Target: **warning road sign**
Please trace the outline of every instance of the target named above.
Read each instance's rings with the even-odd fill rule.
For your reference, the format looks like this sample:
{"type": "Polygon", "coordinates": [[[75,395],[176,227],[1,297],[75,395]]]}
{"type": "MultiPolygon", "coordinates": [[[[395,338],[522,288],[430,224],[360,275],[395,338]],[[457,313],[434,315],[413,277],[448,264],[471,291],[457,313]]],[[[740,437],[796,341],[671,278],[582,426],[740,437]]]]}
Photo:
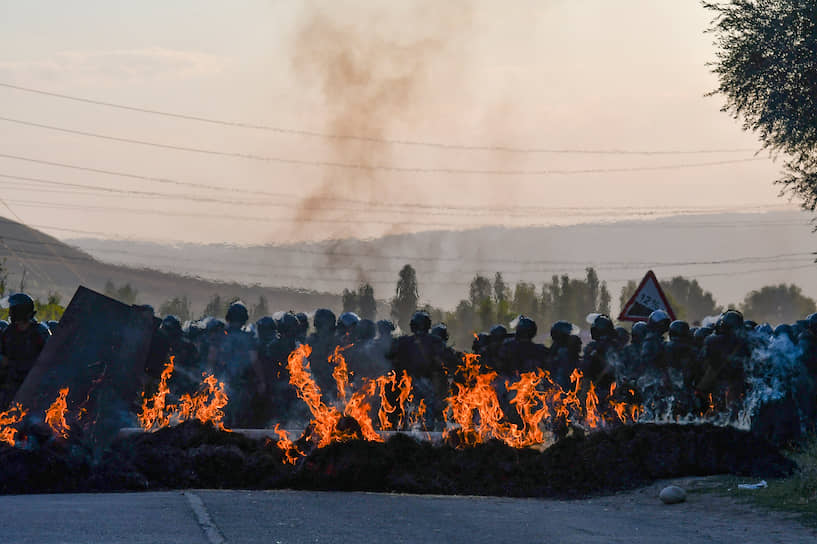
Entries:
{"type": "Polygon", "coordinates": [[[646,321],[653,311],[661,309],[667,312],[671,319],[675,321],[675,315],[654,273],[650,269],[647,273],[630,299],[624,306],[618,318],[621,321],[646,321]]]}

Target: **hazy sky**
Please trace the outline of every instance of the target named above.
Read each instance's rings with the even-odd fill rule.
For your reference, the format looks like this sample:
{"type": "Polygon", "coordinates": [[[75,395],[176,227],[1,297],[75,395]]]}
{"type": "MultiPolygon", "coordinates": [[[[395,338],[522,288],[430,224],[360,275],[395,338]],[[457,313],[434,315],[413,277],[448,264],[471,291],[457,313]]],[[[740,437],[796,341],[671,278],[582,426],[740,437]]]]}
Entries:
{"type": "Polygon", "coordinates": [[[117,1],[51,2],[0,0],[0,82],[118,104],[270,127],[266,129],[241,128],[120,110],[0,87],[0,117],[17,121],[0,120],[0,154],[127,174],[122,176],[0,157],[0,176],[34,177],[49,183],[0,178],[0,195],[19,217],[31,224],[73,230],[44,230],[64,237],[90,233],[155,240],[218,241],[246,244],[382,234],[416,229],[500,223],[516,225],[577,222],[684,211],[764,209],[785,206],[772,182],[779,168],[764,156],[753,161],[756,139],[720,110],[722,99],[703,97],[716,83],[705,64],[715,58],[710,36],[703,34],[710,15],[694,0],[535,0],[454,2],[296,1],[117,1]],[[210,150],[208,154],[107,140],[24,125],[18,121],[159,144],[210,150]],[[533,152],[529,150],[686,151],[744,150],[730,153],[608,154],[533,152]],[[461,146],[525,148],[528,152],[465,148],[461,146]],[[733,162],[673,170],[661,167],[733,162]],[[363,136],[368,139],[331,138],[320,134],[363,136]],[[409,145],[394,140],[450,145],[409,145]]]}

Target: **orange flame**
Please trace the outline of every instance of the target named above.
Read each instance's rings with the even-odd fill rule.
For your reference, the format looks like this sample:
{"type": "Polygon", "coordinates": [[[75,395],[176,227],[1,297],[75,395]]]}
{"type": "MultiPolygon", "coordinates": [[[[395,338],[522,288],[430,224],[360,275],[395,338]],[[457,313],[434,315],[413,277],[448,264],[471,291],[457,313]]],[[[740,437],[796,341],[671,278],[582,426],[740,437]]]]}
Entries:
{"type": "Polygon", "coordinates": [[[342,352],[353,346],[350,344],[344,347],[336,346],[333,353],[328,360],[329,363],[335,365],[335,367],[332,374],[337,386],[338,395],[338,399],[345,402],[346,396],[346,388],[349,384],[349,374],[347,364],[343,355],[342,352]]]}
{"type": "MultiPolygon", "coordinates": [[[[404,417],[406,413],[406,402],[411,401],[412,380],[404,369],[399,382],[395,372],[391,371],[385,375],[380,377],[375,380],[379,392],[380,400],[380,407],[378,411],[378,419],[382,430],[391,430],[394,426],[388,416],[397,412],[399,419],[396,425],[399,430],[403,428],[404,417]],[[397,394],[396,403],[392,404],[392,399],[396,391],[397,394]]],[[[423,402],[423,412],[425,412],[425,407],[423,402]]]]}
{"type": "Polygon", "coordinates": [[[137,416],[140,426],[146,430],[165,427],[169,425],[169,416],[165,416],[165,408],[166,398],[170,391],[167,383],[174,370],[174,358],[173,355],[163,369],[157,391],[152,397],[146,398],[143,391],[142,399],[142,407],[140,412],[137,416]]]}
{"type": "Polygon", "coordinates": [[[591,382],[586,396],[585,405],[586,410],[585,421],[591,429],[599,426],[600,418],[597,408],[599,403],[597,395],[595,391],[595,385],[591,382]]]}
{"type": "Polygon", "coordinates": [[[294,465],[298,457],[302,454],[293,443],[285,430],[279,428],[280,424],[276,424],[274,430],[278,438],[276,445],[283,453],[285,463],[294,465]]]}
{"type": "Polygon", "coordinates": [[[68,431],[70,428],[65,418],[65,414],[67,410],[67,396],[69,389],[68,387],[60,389],[58,396],[45,413],[45,421],[56,435],[62,436],[62,438],[68,438],[68,431]]]}
{"type": "Polygon", "coordinates": [[[7,410],[0,413],[0,442],[13,446],[16,444],[16,436],[19,431],[13,426],[20,423],[28,411],[23,409],[21,404],[16,403],[7,410]]]}
{"type": "Polygon", "coordinates": [[[203,374],[203,379],[195,395],[186,394],[182,395],[178,404],[167,404],[167,397],[170,393],[168,382],[174,370],[174,357],[171,357],[162,372],[156,393],[148,399],[143,392],[142,408],[137,418],[141,427],[146,430],[155,430],[193,419],[197,419],[203,423],[211,423],[218,429],[227,431],[223,423],[224,414],[223,409],[229,402],[223,382],[218,382],[214,375],[203,374]]]}

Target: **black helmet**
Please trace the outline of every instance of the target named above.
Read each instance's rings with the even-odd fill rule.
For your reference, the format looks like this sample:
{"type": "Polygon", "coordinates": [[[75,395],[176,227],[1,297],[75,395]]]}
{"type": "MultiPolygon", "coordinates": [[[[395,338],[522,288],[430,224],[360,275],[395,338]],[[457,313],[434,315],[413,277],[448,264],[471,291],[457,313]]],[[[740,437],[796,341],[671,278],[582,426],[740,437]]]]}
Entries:
{"type": "Polygon", "coordinates": [[[231,304],[228,309],[225,318],[225,319],[229,325],[236,324],[240,327],[245,325],[249,319],[249,314],[246,305],[240,301],[236,301],[231,304]]]}
{"type": "Polygon", "coordinates": [[[595,318],[591,327],[591,337],[595,340],[607,339],[612,338],[615,334],[615,327],[610,317],[604,314],[600,314],[595,318]]]}
{"type": "Polygon", "coordinates": [[[377,321],[377,326],[378,334],[380,338],[391,338],[392,334],[395,329],[394,324],[389,320],[384,319],[377,321]]]}
{"type": "Polygon", "coordinates": [[[631,344],[637,345],[641,343],[644,339],[646,335],[647,331],[647,323],[640,321],[632,325],[631,332],[631,344]]]}
{"type": "Polygon", "coordinates": [[[795,337],[794,330],[792,326],[788,324],[779,324],[774,330],[773,335],[778,338],[785,335],[789,340],[794,341],[795,337]]]}
{"type": "Polygon", "coordinates": [[[161,330],[165,332],[169,338],[177,338],[181,336],[183,332],[181,322],[175,315],[169,315],[164,317],[161,324],[161,330]]]}
{"type": "Polygon", "coordinates": [[[359,316],[353,312],[345,312],[340,315],[337,324],[337,331],[341,336],[353,334],[360,320],[359,316]]]}
{"type": "Polygon", "coordinates": [[[748,331],[754,331],[758,326],[757,322],[756,322],[752,320],[745,320],[744,323],[744,328],[748,331]]]}
{"type": "Polygon", "coordinates": [[[256,331],[260,340],[267,341],[274,339],[277,331],[277,327],[274,319],[269,316],[264,316],[256,322],[256,331]]]}
{"type": "Polygon", "coordinates": [[[742,314],[736,310],[728,310],[721,315],[716,326],[716,332],[719,334],[725,334],[730,333],[735,334],[741,331],[744,326],[744,319],[742,314]]]}
{"type": "Polygon", "coordinates": [[[206,332],[209,334],[215,334],[226,330],[226,325],[225,321],[217,318],[209,317],[211,318],[207,318],[206,325],[206,332]]]}
{"type": "Polygon", "coordinates": [[[661,334],[666,333],[669,329],[671,322],[669,315],[663,310],[659,309],[652,312],[649,317],[647,325],[649,330],[661,334]]]}
{"type": "Polygon", "coordinates": [[[625,328],[620,326],[615,328],[615,330],[620,346],[625,346],[629,343],[630,339],[630,332],[625,328]]]}
{"type": "Polygon", "coordinates": [[[694,334],[693,338],[697,343],[703,344],[703,342],[706,338],[714,333],[715,329],[711,326],[704,326],[697,329],[694,334]]]}
{"type": "Polygon", "coordinates": [[[551,337],[554,343],[562,343],[567,342],[573,331],[573,325],[566,321],[558,321],[552,325],[550,332],[551,337]]]}
{"type": "Polygon", "coordinates": [[[31,320],[36,313],[33,299],[28,295],[24,293],[17,293],[10,296],[8,300],[9,308],[9,319],[12,324],[31,320]]]}
{"type": "Polygon", "coordinates": [[[475,333],[474,340],[472,344],[472,351],[477,354],[482,348],[488,345],[490,337],[489,333],[481,332],[478,334],[475,333]]]}
{"type": "Polygon", "coordinates": [[[331,310],[324,308],[320,308],[315,311],[313,318],[313,324],[317,332],[333,332],[336,327],[336,316],[331,310]]]}
{"type": "Polygon", "coordinates": [[[309,319],[306,313],[302,312],[296,313],[296,317],[299,323],[299,330],[300,334],[305,335],[309,328],[309,319]]]}
{"type": "Polygon", "coordinates": [[[685,321],[680,320],[676,320],[671,323],[669,327],[669,335],[671,339],[685,338],[687,339],[691,337],[691,334],[689,324],[685,321]]]}
{"type": "Polygon", "coordinates": [[[361,319],[358,323],[355,328],[355,333],[358,340],[365,341],[373,339],[376,335],[376,326],[375,322],[369,319],[361,319]]]}
{"type": "Polygon", "coordinates": [[[435,325],[431,329],[430,334],[439,338],[445,343],[447,343],[449,339],[449,334],[445,323],[440,323],[435,325]]]}
{"type": "Polygon", "coordinates": [[[424,334],[428,333],[431,326],[431,319],[428,313],[424,311],[416,311],[412,317],[410,323],[410,329],[412,333],[419,334],[424,334]]]}
{"type": "Polygon", "coordinates": [[[0,332],[5,331],[9,326],[9,322],[5,320],[0,320],[0,332]]]}
{"type": "Polygon", "coordinates": [[[283,314],[278,325],[279,332],[284,336],[288,338],[295,338],[298,334],[300,324],[295,314],[290,311],[283,314]]]}
{"type": "Polygon", "coordinates": [[[755,332],[768,338],[773,335],[773,329],[769,323],[765,322],[759,325],[755,328],[755,332]]]}
{"type": "Polygon", "coordinates": [[[492,340],[497,341],[502,341],[506,339],[508,335],[507,330],[502,324],[497,324],[490,328],[489,334],[492,340]]]}
{"type": "Polygon", "coordinates": [[[515,330],[516,338],[522,340],[531,340],[537,335],[537,325],[534,320],[523,315],[519,317],[515,330]]]}
{"type": "Polygon", "coordinates": [[[807,324],[808,329],[813,333],[817,333],[817,313],[812,313],[814,314],[811,314],[806,318],[807,324]]]}
{"type": "Polygon", "coordinates": [[[59,324],[59,320],[49,320],[48,322],[47,320],[47,325],[52,334],[54,333],[56,329],[59,324]]]}

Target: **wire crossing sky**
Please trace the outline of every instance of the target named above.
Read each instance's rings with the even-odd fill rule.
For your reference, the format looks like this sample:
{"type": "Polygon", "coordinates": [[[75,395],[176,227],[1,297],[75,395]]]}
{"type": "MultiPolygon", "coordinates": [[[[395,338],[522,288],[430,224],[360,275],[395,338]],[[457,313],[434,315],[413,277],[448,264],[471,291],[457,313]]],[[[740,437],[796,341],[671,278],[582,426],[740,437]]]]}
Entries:
{"type": "Polygon", "coordinates": [[[168,5],[91,0],[73,5],[0,2],[0,180],[9,208],[25,221],[64,229],[125,238],[249,244],[376,236],[433,229],[462,229],[490,225],[553,225],[724,211],[763,211],[787,206],[771,183],[779,167],[720,108],[719,98],[704,97],[716,84],[706,65],[715,56],[710,36],[703,34],[709,16],[697,2],[638,0],[625,3],[522,0],[509,6],[486,0],[439,2],[416,0],[401,3],[250,1],[225,9],[221,2],[184,0],[168,5]]]}

